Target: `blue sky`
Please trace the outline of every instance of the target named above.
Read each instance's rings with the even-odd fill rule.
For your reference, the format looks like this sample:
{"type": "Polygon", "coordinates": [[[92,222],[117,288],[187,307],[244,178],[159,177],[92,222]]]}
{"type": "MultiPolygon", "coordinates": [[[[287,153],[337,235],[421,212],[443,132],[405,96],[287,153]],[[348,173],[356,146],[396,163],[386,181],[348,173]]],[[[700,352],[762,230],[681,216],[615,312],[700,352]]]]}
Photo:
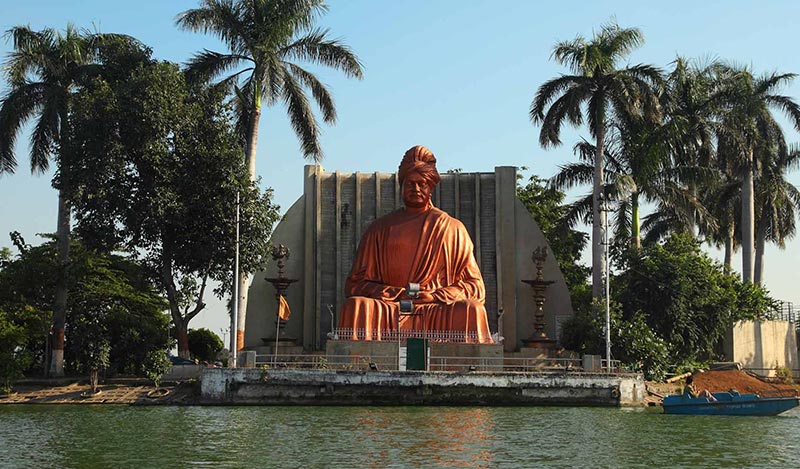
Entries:
{"type": "MultiPolygon", "coordinates": [[[[331,0],[329,13],[318,22],[353,48],[365,66],[364,81],[350,80],[333,71],[310,67],[333,91],[339,116],[336,126],[324,128],[322,141],[325,157],[322,164],[327,171],[394,172],[405,149],[419,143],[430,147],[438,157],[440,169],[461,168],[466,171],[489,171],[500,165],[528,166],[528,173],[550,178],[560,165],[574,158],[570,147],[582,136],[589,136],[585,128],[563,132],[564,146],[546,150],[538,146],[538,129],[528,120],[528,108],[536,90],[543,82],[567,71],[548,58],[555,42],[590,34],[613,17],[623,27],[640,27],[647,43],[631,55],[630,63],[649,63],[667,69],[677,54],[687,57],[716,57],[751,66],[755,72],[800,72],[800,54],[796,54],[796,19],[800,11],[800,3],[788,1],[698,1],[646,2],[566,1],[556,2],[451,0],[331,0]]],[[[68,22],[103,32],[127,33],[150,45],[158,59],[183,62],[202,48],[224,50],[214,37],[176,30],[174,16],[199,4],[194,0],[142,0],[135,2],[88,0],[0,0],[0,30],[27,23],[36,30],[47,26],[63,29],[68,22]]],[[[10,246],[9,231],[19,230],[29,243],[39,244],[36,233],[55,231],[56,194],[50,187],[51,174],[30,176],[25,140],[17,148],[18,172],[0,177],[0,246],[10,246]]],[[[274,187],[276,201],[286,210],[302,193],[303,158],[282,108],[266,109],[261,122],[257,169],[264,186],[274,187]]],[[[800,243],[792,239],[784,252],[769,248],[766,258],[766,284],[776,298],[799,302],[792,273],[800,258],[800,243]]],[[[227,315],[217,301],[193,322],[194,327],[205,326],[217,331],[227,326],[227,315]]],[[[800,101],[800,78],[783,92],[800,101]]],[[[796,131],[786,127],[790,142],[800,142],[796,131]]],[[[11,46],[2,40],[0,54],[4,58],[11,46]]],[[[789,178],[797,185],[800,179],[796,173],[789,178]]]]}

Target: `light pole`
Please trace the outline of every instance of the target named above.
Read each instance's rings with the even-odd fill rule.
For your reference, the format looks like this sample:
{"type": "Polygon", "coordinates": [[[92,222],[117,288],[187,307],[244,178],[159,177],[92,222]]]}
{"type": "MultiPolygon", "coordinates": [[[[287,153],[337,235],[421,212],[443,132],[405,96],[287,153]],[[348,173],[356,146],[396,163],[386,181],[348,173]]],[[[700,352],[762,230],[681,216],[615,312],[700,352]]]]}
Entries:
{"type": "Polygon", "coordinates": [[[606,353],[607,371],[612,372],[611,355],[610,322],[610,276],[609,253],[608,218],[609,206],[608,194],[604,190],[601,202],[601,211],[603,218],[603,238],[605,262],[604,276],[605,290],[605,327],[606,353]]]}
{"type": "Polygon", "coordinates": [[[233,300],[233,313],[231,319],[231,326],[229,359],[228,366],[232,368],[237,368],[237,330],[239,291],[239,252],[240,230],[240,194],[237,190],[235,209],[236,213],[235,220],[235,246],[234,269],[233,300]]]}

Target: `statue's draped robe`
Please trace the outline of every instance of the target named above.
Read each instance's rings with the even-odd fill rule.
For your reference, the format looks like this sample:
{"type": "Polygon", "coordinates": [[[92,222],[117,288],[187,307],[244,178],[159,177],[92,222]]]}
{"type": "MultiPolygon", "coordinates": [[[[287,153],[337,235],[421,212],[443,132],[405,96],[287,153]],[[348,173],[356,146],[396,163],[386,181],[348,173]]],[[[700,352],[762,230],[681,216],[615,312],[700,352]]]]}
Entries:
{"type": "Polygon", "coordinates": [[[401,208],[377,220],[369,227],[361,240],[353,267],[345,285],[346,301],[341,310],[338,328],[347,335],[344,339],[379,340],[389,338],[387,332],[398,330],[405,331],[427,331],[434,337],[449,337],[454,341],[492,343],[485,306],[485,290],[480,271],[473,255],[473,244],[465,227],[461,222],[435,207],[421,212],[411,212],[401,208]],[[434,303],[421,304],[415,301],[413,316],[400,315],[399,300],[409,282],[419,283],[421,291],[432,292],[434,303]]]}

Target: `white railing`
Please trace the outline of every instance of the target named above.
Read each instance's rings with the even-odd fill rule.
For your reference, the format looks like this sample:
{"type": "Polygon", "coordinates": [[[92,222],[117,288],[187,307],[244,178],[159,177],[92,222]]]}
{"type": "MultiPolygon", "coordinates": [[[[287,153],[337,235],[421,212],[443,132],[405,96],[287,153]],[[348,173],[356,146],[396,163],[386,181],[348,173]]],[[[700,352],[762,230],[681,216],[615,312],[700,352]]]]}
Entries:
{"type": "MultiPolygon", "coordinates": [[[[473,371],[490,372],[539,372],[584,373],[581,359],[571,358],[488,357],[429,356],[429,371],[440,372],[469,372],[473,371]]],[[[256,356],[256,367],[284,369],[356,370],[398,371],[401,358],[396,355],[283,355],[261,354],[256,356]]],[[[612,373],[621,373],[620,362],[612,359],[612,373]]],[[[605,360],[602,361],[603,368],[591,373],[608,373],[605,360]]]]}

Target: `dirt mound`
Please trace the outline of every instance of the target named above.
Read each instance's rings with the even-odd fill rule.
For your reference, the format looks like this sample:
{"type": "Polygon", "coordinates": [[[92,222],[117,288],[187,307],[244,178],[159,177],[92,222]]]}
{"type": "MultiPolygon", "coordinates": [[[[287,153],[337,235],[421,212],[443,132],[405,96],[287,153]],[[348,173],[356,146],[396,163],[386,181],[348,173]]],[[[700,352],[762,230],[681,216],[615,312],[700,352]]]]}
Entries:
{"type": "MultiPolygon", "coordinates": [[[[736,370],[718,370],[720,371],[697,372],[693,375],[695,387],[699,390],[707,389],[711,392],[722,392],[734,389],[742,394],[753,393],[760,394],[765,396],[792,395],[800,394],[800,385],[774,384],[763,381],[745,372],[736,370]]],[[[685,381],[669,383],[648,382],[647,387],[649,394],[646,399],[648,405],[658,405],[664,396],[672,394],[681,394],[685,381]]]]}
{"type": "Polygon", "coordinates": [[[736,370],[723,370],[719,371],[711,371],[693,374],[694,384],[698,390],[706,389],[712,392],[719,392],[734,389],[743,394],[750,393],[767,393],[777,391],[796,390],[795,386],[782,384],[773,384],[762,381],[744,372],[736,370]]]}

